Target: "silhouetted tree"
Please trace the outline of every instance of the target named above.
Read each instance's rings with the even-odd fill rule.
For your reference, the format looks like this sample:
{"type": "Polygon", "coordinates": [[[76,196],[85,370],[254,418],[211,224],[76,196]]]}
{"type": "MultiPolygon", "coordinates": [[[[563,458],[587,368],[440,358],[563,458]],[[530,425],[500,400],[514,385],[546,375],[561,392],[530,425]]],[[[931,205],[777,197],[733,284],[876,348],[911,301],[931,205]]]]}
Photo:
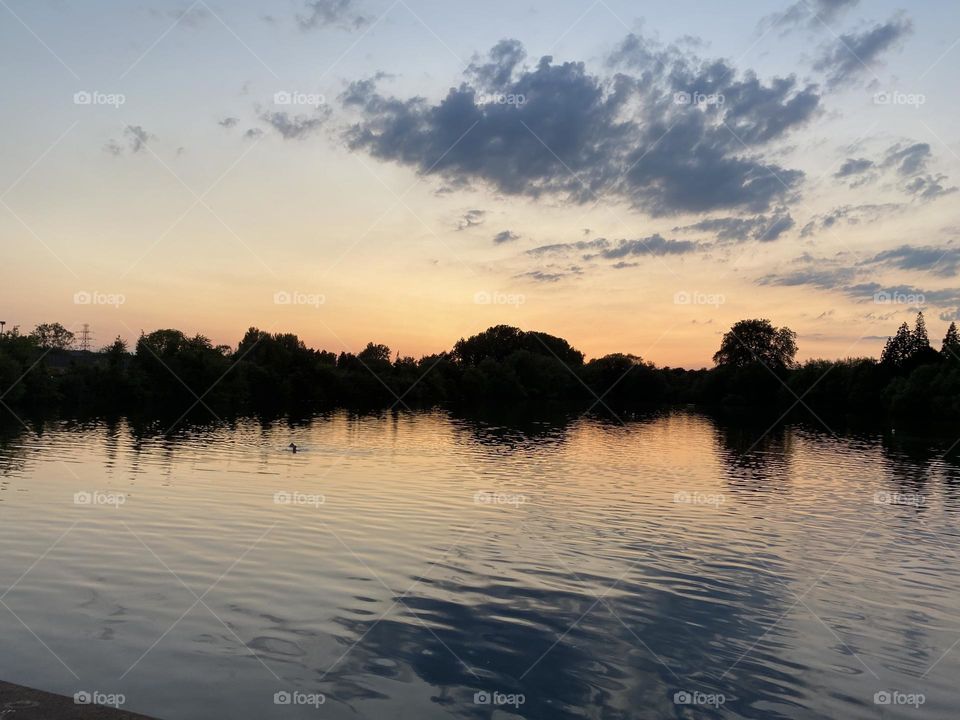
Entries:
{"type": "Polygon", "coordinates": [[[907,323],[903,322],[894,337],[889,337],[881,355],[881,363],[889,366],[900,367],[909,359],[914,346],[913,336],[907,323]]]}
{"type": "Polygon", "coordinates": [[[786,327],[780,328],[774,327],[768,319],[751,319],[738,321],[723,337],[720,348],[712,359],[717,366],[741,368],[759,364],[778,370],[794,367],[797,349],[795,332],[786,327]]]}
{"type": "Polygon", "coordinates": [[[921,365],[939,362],[942,358],[941,354],[934,351],[930,344],[923,313],[919,311],[913,332],[906,323],[902,324],[893,338],[889,338],[881,356],[881,363],[899,370],[908,372],[921,365]]]}
{"type": "Polygon", "coordinates": [[[960,334],[957,329],[955,322],[951,322],[943,340],[941,354],[947,359],[951,359],[955,361],[960,360],[960,334]]]}
{"type": "Polygon", "coordinates": [[[912,341],[912,350],[911,355],[915,356],[925,352],[930,346],[929,339],[924,317],[921,310],[917,316],[914,329],[911,335],[912,341]]]}
{"type": "Polygon", "coordinates": [[[371,342],[356,356],[362,361],[367,364],[374,363],[390,363],[391,351],[389,347],[383,344],[375,344],[371,342]]]}
{"type": "Polygon", "coordinates": [[[36,326],[30,335],[37,343],[41,348],[55,350],[65,350],[71,347],[74,341],[74,334],[59,323],[44,323],[36,326]]]}

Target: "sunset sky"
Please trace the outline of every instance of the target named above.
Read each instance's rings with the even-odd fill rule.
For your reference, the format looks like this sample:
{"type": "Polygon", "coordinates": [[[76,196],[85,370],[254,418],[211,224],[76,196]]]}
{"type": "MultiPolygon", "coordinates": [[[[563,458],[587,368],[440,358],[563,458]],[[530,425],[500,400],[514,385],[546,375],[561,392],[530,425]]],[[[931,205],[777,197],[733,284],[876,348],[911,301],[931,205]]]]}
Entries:
{"type": "Polygon", "coordinates": [[[97,345],[170,326],[234,346],[248,326],[297,333],[313,347],[356,351],[372,339],[412,356],[448,349],[455,340],[501,322],[560,335],[590,356],[630,351],[662,365],[707,366],[723,332],[737,319],[763,316],[797,331],[801,358],[878,355],[885,337],[923,308],[935,347],[960,307],[960,192],[960,93],[960,4],[943,0],[908,3],[865,0],[810,0],[727,3],[564,0],[472,3],[425,0],[204,1],[0,0],[0,76],[5,110],[0,117],[0,319],[27,331],[40,322],[89,323],[97,345]]]}

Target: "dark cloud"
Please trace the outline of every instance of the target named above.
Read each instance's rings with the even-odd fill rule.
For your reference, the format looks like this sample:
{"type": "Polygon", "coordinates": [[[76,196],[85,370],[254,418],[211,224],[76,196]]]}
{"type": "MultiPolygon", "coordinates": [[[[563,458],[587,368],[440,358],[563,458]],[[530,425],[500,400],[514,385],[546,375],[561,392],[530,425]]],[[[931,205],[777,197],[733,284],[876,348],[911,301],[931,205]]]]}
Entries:
{"type": "Polygon", "coordinates": [[[905,185],[906,191],[923,200],[930,200],[938,198],[944,195],[952,194],[958,190],[958,186],[945,187],[942,182],[947,179],[945,175],[939,174],[937,175],[928,175],[921,177],[916,177],[905,185]]]}
{"type": "Polygon", "coordinates": [[[838,172],[834,174],[834,178],[848,178],[852,176],[860,175],[876,166],[872,160],[862,158],[858,159],[852,158],[848,158],[842,165],[838,172]]]}
{"type": "Polygon", "coordinates": [[[481,225],[485,222],[486,211],[478,209],[470,209],[465,212],[459,220],[457,224],[457,230],[463,230],[481,225]]]}
{"type": "Polygon", "coordinates": [[[825,74],[828,85],[833,88],[854,82],[865,73],[873,73],[871,67],[884,52],[896,46],[908,35],[912,32],[912,22],[902,15],[897,15],[887,22],[875,26],[861,33],[849,33],[841,35],[837,40],[825,49],[813,68],[825,74]]]}
{"type": "Polygon", "coordinates": [[[540,282],[551,283],[556,282],[565,277],[583,275],[583,268],[576,265],[572,265],[565,268],[553,270],[534,270],[518,274],[514,277],[521,278],[528,278],[540,282]]]}
{"type": "Polygon", "coordinates": [[[526,255],[539,256],[554,254],[564,254],[572,252],[580,252],[591,251],[608,248],[611,244],[604,238],[587,241],[580,241],[572,243],[560,243],[540,246],[526,251],[526,255]]]}
{"type": "Polygon", "coordinates": [[[878,253],[865,264],[881,264],[904,270],[923,270],[939,276],[948,277],[955,277],[960,266],[960,248],[951,246],[942,247],[902,245],[896,248],[878,253]]]}
{"type": "Polygon", "coordinates": [[[558,273],[549,273],[537,270],[538,271],[530,271],[519,275],[516,277],[527,277],[540,282],[555,282],[560,280],[565,275],[558,273]]]}
{"type": "Polygon", "coordinates": [[[223,127],[229,129],[236,127],[239,122],[239,118],[233,117],[226,117],[219,121],[218,120],[218,124],[223,127]]]}
{"type": "Polygon", "coordinates": [[[633,256],[657,256],[687,254],[700,249],[699,243],[691,241],[667,240],[658,233],[645,238],[629,240],[621,240],[615,245],[599,251],[600,256],[607,259],[618,259],[633,256]]]}
{"type": "Polygon", "coordinates": [[[548,55],[531,67],[523,65],[523,48],[517,41],[500,41],[483,61],[474,62],[466,71],[464,81],[436,104],[421,97],[398,98],[381,95],[372,81],[355,81],[340,98],[344,105],[357,110],[362,118],[347,132],[348,147],[437,176],[454,189],[482,183],[505,195],[558,196],[577,203],[593,202],[600,194],[627,201],[635,208],[656,215],[738,209],[760,213],[794,193],[804,174],[763,159],[764,147],[810,120],[818,110],[820,97],[814,86],[799,87],[795,78],[776,78],[767,85],[750,72],[740,76],[722,61],[707,62],[674,48],[662,50],[636,36],[629,36],[610,59],[621,70],[604,77],[588,73],[581,62],[554,63],[548,55]],[[724,103],[709,105],[678,103],[678,94],[695,95],[724,95],[724,103]]]}
{"type": "Polygon", "coordinates": [[[764,285],[787,286],[804,286],[808,285],[823,289],[840,289],[848,285],[856,276],[855,268],[839,267],[819,267],[815,265],[810,266],[780,274],[771,274],[760,278],[757,284],[764,285]]]}
{"type": "Polygon", "coordinates": [[[511,242],[519,239],[521,235],[509,230],[505,230],[496,234],[493,238],[493,242],[496,244],[501,244],[511,242]]]}
{"type": "Polygon", "coordinates": [[[353,0],[310,0],[305,3],[304,14],[297,16],[297,21],[300,28],[305,31],[320,27],[335,26],[348,29],[359,29],[369,24],[371,19],[357,12],[353,0]]]}
{"type": "Polygon", "coordinates": [[[275,130],[286,140],[303,140],[320,128],[330,115],[330,110],[327,106],[311,115],[298,114],[294,115],[284,111],[264,111],[259,118],[275,130]]]}
{"type": "Polygon", "coordinates": [[[757,240],[763,242],[774,241],[796,224],[790,213],[783,210],[771,215],[760,215],[752,217],[742,217],[708,218],[691,225],[674,228],[674,231],[695,231],[715,233],[718,242],[741,242],[749,240],[757,240]]]}
{"type": "Polygon", "coordinates": [[[888,147],[876,161],[865,158],[849,158],[834,176],[839,179],[852,180],[849,187],[856,187],[876,181],[884,172],[893,173],[901,190],[905,193],[922,201],[931,200],[956,191],[958,188],[946,185],[948,178],[941,174],[931,174],[927,172],[928,164],[933,158],[930,145],[926,143],[909,143],[901,142],[888,147]]]}
{"type": "Polygon", "coordinates": [[[905,147],[901,144],[897,144],[888,149],[883,163],[884,167],[894,167],[900,175],[911,176],[926,170],[927,163],[931,156],[931,150],[928,143],[916,143],[905,147]]]}
{"type": "Polygon", "coordinates": [[[506,39],[501,41],[488,52],[488,62],[477,61],[471,64],[467,72],[475,78],[479,87],[486,88],[499,88],[509,85],[514,74],[526,57],[526,52],[521,42],[514,39],[506,39]]]}
{"type": "Polygon", "coordinates": [[[243,137],[246,139],[257,139],[263,135],[263,131],[258,128],[250,128],[245,132],[243,137]]]}
{"type": "MultiPolygon", "coordinates": [[[[700,243],[692,241],[666,239],[658,233],[644,238],[634,239],[621,239],[615,242],[602,238],[586,241],[545,245],[527,250],[525,254],[537,257],[579,254],[583,260],[594,260],[598,258],[619,260],[630,257],[680,255],[692,253],[703,248],[700,243]]],[[[627,267],[626,263],[614,267],[627,267]]]]}
{"type": "Polygon", "coordinates": [[[766,16],[760,22],[759,29],[765,32],[774,28],[781,28],[785,32],[802,27],[810,29],[821,29],[840,16],[844,12],[858,4],[859,0],[801,0],[789,6],[786,10],[766,16]]]}
{"type": "Polygon", "coordinates": [[[906,284],[886,285],[870,280],[869,274],[876,271],[878,266],[906,270],[916,269],[933,270],[935,274],[946,275],[935,270],[941,267],[941,261],[953,266],[953,274],[960,260],[960,254],[953,248],[935,248],[902,246],[856,263],[844,264],[844,258],[838,255],[832,258],[816,258],[806,255],[794,261],[795,267],[781,273],[770,274],[758,279],[757,284],[768,286],[810,286],[823,290],[838,291],[857,301],[889,303],[893,298],[895,304],[916,300],[917,305],[931,304],[941,307],[960,305],[960,289],[953,288],[926,290],[906,284]]]}

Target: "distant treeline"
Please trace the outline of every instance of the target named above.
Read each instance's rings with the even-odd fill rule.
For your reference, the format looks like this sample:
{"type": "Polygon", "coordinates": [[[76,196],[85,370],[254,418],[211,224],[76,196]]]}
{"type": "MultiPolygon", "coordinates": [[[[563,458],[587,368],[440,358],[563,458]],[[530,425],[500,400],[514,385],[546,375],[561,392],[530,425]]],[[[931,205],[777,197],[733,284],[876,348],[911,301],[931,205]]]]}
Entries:
{"type": "Polygon", "coordinates": [[[960,336],[952,323],[939,351],[931,347],[921,313],[913,330],[905,324],[890,339],[880,359],[860,358],[796,362],[796,333],[762,319],[738,321],[725,335],[710,370],[657,367],[632,354],[613,354],[589,361],[561,337],[501,325],[457,342],[450,351],[420,358],[394,356],[388,346],[370,343],[358,354],[310,349],[294,334],[272,334],[251,327],[236,347],[215,346],[206,338],[168,329],[142,334],[132,349],[121,339],[97,352],[74,350],[74,336],[58,323],[40,325],[28,335],[16,330],[0,335],[0,402],[13,412],[57,410],[69,414],[133,413],[305,413],[338,407],[365,409],[422,407],[440,404],[480,407],[525,407],[619,413],[660,404],[683,403],[768,409],[780,413],[791,409],[960,421],[960,336]]]}

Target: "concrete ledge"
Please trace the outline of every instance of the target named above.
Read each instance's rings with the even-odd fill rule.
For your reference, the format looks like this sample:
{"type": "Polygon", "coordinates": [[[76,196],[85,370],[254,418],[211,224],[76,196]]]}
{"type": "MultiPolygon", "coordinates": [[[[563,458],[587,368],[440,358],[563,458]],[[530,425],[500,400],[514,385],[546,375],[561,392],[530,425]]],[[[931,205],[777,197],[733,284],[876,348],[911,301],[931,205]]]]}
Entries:
{"type": "Polygon", "coordinates": [[[0,681],[0,717],[4,720],[151,720],[146,716],[102,706],[76,704],[73,698],[49,693],[0,681]]]}

